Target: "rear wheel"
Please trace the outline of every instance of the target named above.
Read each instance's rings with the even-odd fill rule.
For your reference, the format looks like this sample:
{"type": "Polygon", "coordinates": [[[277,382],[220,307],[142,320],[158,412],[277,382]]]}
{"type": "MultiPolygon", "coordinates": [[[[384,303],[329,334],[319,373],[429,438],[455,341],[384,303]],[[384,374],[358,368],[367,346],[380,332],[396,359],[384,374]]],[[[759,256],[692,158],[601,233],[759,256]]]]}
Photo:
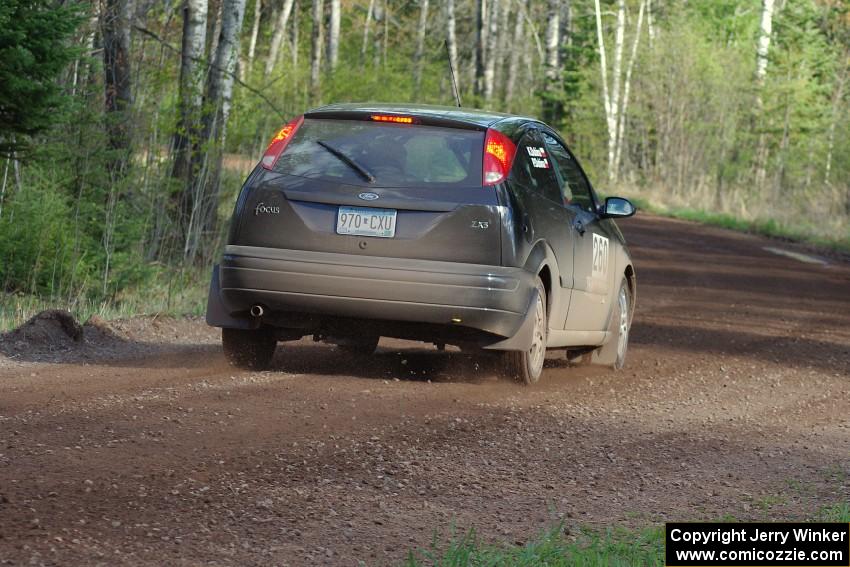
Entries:
{"type": "Polygon", "coordinates": [[[538,277],[537,282],[537,297],[534,307],[534,328],[531,347],[526,351],[508,351],[503,353],[503,370],[506,377],[527,385],[537,383],[541,375],[545,358],[548,329],[547,316],[547,300],[546,291],[542,282],[538,277]]]}
{"type": "Polygon", "coordinates": [[[229,363],[239,368],[254,369],[263,369],[268,367],[276,350],[277,342],[275,335],[268,329],[259,329],[253,330],[222,328],[222,344],[224,353],[229,363]]]}
{"type": "Polygon", "coordinates": [[[342,339],[338,339],[337,346],[337,351],[353,356],[371,356],[375,351],[379,342],[380,337],[376,335],[368,335],[360,337],[354,337],[342,339]]]}

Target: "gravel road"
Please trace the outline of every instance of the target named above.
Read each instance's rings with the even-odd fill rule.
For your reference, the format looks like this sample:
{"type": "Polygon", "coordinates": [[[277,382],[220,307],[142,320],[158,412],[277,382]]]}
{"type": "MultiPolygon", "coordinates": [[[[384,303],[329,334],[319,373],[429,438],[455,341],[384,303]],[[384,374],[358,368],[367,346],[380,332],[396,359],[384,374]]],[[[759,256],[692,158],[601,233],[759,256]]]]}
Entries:
{"type": "Polygon", "coordinates": [[[401,560],[408,550],[429,545],[435,533],[473,528],[489,541],[521,542],[561,519],[569,526],[640,528],[668,520],[713,520],[728,514],[740,519],[808,519],[823,506],[850,501],[850,265],[836,257],[819,263],[798,246],[684,222],[643,216],[620,223],[630,242],[638,275],[637,310],[627,368],[619,372],[596,367],[573,367],[556,354],[550,355],[540,385],[521,387],[496,380],[490,362],[414,343],[383,340],[374,358],[356,361],[310,340],[280,346],[270,372],[243,372],[226,365],[215,333],[201,321],[145,318],[89,325],[80,344],[11,333],[0,339],[0,564],[95,565],[387,565],[401,560]]]}

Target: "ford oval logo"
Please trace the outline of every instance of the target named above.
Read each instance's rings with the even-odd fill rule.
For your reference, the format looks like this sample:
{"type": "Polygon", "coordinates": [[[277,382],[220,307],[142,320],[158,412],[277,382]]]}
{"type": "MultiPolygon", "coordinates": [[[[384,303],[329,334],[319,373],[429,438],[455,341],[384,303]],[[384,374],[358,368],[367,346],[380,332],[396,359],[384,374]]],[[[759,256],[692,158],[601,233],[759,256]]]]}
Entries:
{"type": "Polygon", "coordinates": [[[371,192],[370,192],[359,193],[358,198],[368,201],[373,201],[379,199],[379,195],[371,192]]]}

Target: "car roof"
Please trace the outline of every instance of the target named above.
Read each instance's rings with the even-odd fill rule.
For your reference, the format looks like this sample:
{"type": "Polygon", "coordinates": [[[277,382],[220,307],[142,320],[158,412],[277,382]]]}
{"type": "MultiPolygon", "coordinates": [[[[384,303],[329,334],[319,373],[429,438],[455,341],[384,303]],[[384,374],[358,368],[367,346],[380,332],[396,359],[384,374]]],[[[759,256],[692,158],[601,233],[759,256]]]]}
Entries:
{"type": "Polygon", "coordinates": [[[306,112],[304,116],[328,114],[332,114],[382,112],[404,114],[441,121],[447,121],[468,124],[486,128],[498,122],[508,119],[533,122],[540,122],[533,118],[516,115],[463,107],[419,104],[383,103],[337,103],[323,106],[306,112]]]}

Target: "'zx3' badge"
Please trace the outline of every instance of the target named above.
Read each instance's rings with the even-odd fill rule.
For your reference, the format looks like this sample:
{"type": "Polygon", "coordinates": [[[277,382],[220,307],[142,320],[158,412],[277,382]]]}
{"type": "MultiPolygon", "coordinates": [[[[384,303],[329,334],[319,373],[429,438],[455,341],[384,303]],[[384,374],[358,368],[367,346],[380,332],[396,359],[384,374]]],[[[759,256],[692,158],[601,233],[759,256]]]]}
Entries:
{"type": "Polygon", "coordinates": [[[475,220],[476,221],[472,221],[471,228],[483,230],[489,228],[489,221],[485,221],[475,220]]]}

